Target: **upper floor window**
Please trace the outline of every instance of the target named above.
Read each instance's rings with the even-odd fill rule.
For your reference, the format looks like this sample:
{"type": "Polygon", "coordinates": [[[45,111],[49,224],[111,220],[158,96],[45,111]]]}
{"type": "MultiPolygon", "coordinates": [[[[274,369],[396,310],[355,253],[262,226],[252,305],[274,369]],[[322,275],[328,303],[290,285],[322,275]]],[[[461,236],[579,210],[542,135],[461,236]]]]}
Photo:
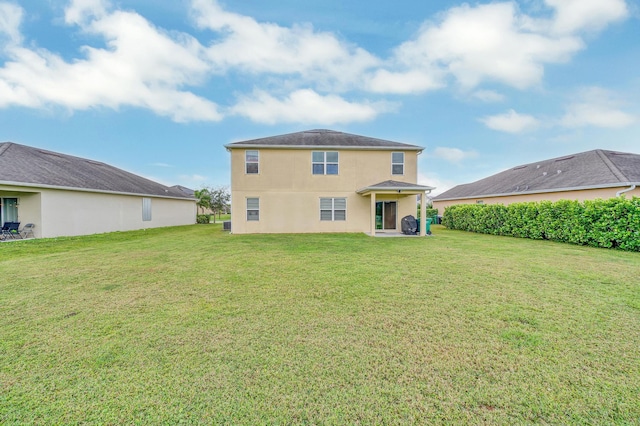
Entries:
{"type": "Polygon", "coordinates": [[[334,151],[321,152],[319,151],[313,151],[312,154],[312,173],[315,175],[337,175],[339,167],[339,157],[338,152],[334,151]]]}
{"type": "Polygon", "coordinates": [[[245,153],[245,168],[246,174],[259,174],[259,150],[246,150],[245,153]]]}
{"type": "Polygon", "coordinates": [[[402,152],[393,152],[392,155],[392,174],[395,175],[403,175],[404,173],[404,153],[402,152]]]}

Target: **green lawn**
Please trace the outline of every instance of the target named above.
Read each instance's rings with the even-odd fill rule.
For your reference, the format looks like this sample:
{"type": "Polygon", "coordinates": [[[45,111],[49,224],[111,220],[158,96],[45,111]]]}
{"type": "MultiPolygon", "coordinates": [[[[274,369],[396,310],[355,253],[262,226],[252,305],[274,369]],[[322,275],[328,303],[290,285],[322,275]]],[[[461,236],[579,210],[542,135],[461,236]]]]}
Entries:
{"type": "Polygon", "coordinates": [[[640,254],[451,231],[435,225],[432,238],[372,238],[362,235],[228,235],[217,224],[0,244],[0,424],[139,424],[156,423],[301,424],[399,424],[414,423],[531,424],[639,424],[640,415],[640,254]]]}

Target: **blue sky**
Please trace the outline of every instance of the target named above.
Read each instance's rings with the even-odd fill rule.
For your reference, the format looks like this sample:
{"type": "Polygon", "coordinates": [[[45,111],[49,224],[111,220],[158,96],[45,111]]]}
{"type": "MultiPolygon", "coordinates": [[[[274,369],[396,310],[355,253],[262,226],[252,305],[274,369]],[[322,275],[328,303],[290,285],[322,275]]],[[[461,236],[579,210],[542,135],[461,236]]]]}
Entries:
{"type": "Polygon", "coordinates": [[[193,188],[229,184],[229,157],[223,145],[231,142],[310,129],[325,128],[425,146],[420,159],[419,183],[438,187],[436,194],[457,184],[470,182],[516,165],[598,148],[640,153],[640,0],[533,0],[477,2],[406,0],[388,1],[299,0],[261,1],[54,0],[0,1],[0,139],[102,161],[169,185],[179,184],[193,188]]]}

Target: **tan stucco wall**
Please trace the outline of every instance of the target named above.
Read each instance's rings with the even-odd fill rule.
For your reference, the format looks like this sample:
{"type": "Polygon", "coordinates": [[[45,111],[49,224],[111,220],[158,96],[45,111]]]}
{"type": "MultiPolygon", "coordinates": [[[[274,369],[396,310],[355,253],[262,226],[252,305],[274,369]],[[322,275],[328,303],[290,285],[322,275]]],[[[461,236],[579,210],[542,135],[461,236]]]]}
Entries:
{"type": "Polygon", "coordinates": [[[0,187],[1,196],[12,196],[7,194],[15,194],[19,199],[18,213],[21,226],[30,222],[35,224],[34,233],[36,237],[50,237],[84,235],[99,233],[191,224],[195,223],[196,207],[195,201],[174,199],[152,198],[152,221],[142,221],[142,196],[138,196],[37,188],[7,187],[0,187]]]}
{"type": "MultiPolygon", "coordinates": [[[[517,195],[502,197],[483,197],[461,200],[441,201],[433,200],[433,207],[438,209],[439,214],[443,213],[445,208],[451,205],[460,204],[475,204],[480,201],[484,204],[502,204],[506,205],[518,202],[544,201],[575,200],[581,201],[599,199],[607,199],[615,197],[618,191],[629,188],[629,186],[621,187],[575,191],[553,192],[534,194],[517,195]]],[[[640,188],[636,188],[635,190],[625,193],[627,197],[640,196],[640,188]]]]}
{"type": "MultiPolygon", "coordinates": [[[[339,175],[312,175],[312,150],[270,149],[259,149],[259,174],[245,174],[245,149],[233,149],[231,153],[232,233],[302,233],[325,232],[368,232],[371,228],[370,197],[358,195],[356,191],[365,187],[388,180],[417,183],[417,151],[405,151],[405,175],[391,175],[391,151],[339,150],[339,175]],[[347,219],[343,221],[320,221],[320,200],[324,197],[347,197],[347,219]],[[260,221],[246,221],[246,197],[260,197],[260,221]]],[[[378,201],[398,199],[397,228],[401,218],[409,214],[416,215],[416,196],[378,196],[378,201]]]]}

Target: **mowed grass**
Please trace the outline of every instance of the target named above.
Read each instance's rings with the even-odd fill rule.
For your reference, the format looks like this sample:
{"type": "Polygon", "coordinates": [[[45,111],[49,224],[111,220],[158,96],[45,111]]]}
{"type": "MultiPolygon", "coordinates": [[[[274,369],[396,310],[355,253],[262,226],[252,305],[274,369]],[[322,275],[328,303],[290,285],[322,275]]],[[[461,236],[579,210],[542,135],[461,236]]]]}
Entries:
{"type": "Polygon", "coordinates": [[[636,424],[640,422],[640,254],[450,231],[435,225],[433,238],[372,238],[362,235],[230,235],[221,231],[221,225],[202,225],[51,240],[0,243],[0,424],[216,424],[396,424],[419,423],[512,424],[636,424]]]}

